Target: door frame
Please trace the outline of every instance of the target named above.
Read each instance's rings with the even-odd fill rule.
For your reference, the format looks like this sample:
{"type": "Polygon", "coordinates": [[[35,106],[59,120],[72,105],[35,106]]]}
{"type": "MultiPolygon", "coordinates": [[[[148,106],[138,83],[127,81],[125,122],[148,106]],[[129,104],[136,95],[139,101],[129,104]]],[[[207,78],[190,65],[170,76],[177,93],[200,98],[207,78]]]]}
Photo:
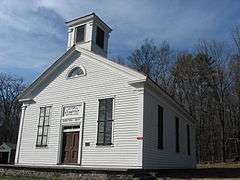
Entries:
{"type": "MultiPolygon", "coordinates": [[[[77,158],[77,162],[75,163],[76,162],[72,163],[74,162],[67,163],[63,162],[63,160],[62,158],[61,160],[61,164],[66,165],[78,165],[79,163],[79,153],[80,149],[79,151],[79,146],[80,140],[79,142],[80,135],[80,131],[76,130],[78,131],[72,131],[66,130],[68,131],[63,131],[63,136],[67,134],[64,133],[78,133],[78,147],[77,152],[78,150],[77,158]]],[[[65,146],[64,148],[62,145],[62,149],[61,158],[64,156],[63,155],[65,146]]]]}
{"type": "Polygon", "coordinates": [[[84,126],[85,112],[85,103],[83,102],[79,102],[81,103],[76,103],[72,104],[62,105],[61,108],[60,124],[59,129],[59,141],[57,157],[57,165],[68,165],[62,163],[62,152],[64,127],[73,126],[79,126],[79,128],[73,129],[65,130],[65,132],[79,132],[79,144],[78,155],[78,159],[77,164],[68,164],[70,165],[74,165],[81,166],[82,164],[82,157],[83,139],[84,126]],[[81,119],[80,120],[78,123],[63,123],[62,120],[63,112],[63,108],[68,105],[78,105],[81,104],[82,106],[82,116],[76,117],[81,119]]]}
{"type": "MultiPolygon", "coordinates": [[[[78,149],[78,159],[76,164],[68,164],[71,165],[81,165],[81,151],[80,153],[81,149],[81,124],[83,123],[80,123],[80,128],[72,129],[70,129],[64,130],[64,127],[72,126],[70,125],[61,125],[61,134],[60,147],[58,157],[59,157],[58,164],[65,165],[69,165],[67,164],[62,163],[62,159],[63,147],[63,137],[65,132],[78,132],[79,136],[78,149]]],[[[78,126],[76,125],[71,125],[74,126],[78,126]]]]}

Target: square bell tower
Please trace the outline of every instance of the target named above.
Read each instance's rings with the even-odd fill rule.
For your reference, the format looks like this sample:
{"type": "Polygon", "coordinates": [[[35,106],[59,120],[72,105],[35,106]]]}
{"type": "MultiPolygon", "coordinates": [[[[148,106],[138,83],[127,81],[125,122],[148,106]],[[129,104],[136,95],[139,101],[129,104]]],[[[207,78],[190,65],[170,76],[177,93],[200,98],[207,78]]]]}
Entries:
{"type": "Polygon", "coordinates": [[[69,21],[65,23],[68,27],[68,40],[67,49],[71,48],[75,44],[83,48],[101,55],[107,57],[108,45],[108,40],[110,36],[112,29],[106,24],[94,13],[88,15],[69,21]]]}

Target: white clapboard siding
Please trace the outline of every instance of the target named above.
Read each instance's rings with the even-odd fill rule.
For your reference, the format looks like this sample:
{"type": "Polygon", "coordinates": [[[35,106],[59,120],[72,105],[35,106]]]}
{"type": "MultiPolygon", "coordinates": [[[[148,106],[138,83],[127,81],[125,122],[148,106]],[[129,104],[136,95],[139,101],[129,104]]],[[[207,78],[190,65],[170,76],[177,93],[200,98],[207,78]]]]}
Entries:
{"type": "Polygon", "coordinates": [[[140,109],[143,97],[136,89],[127,83],[137,79],[121,71],[93,59],[83,54],[82,54],[69,65],[61,69],[54,80],[47,84],[47,86],[41,89],[34,99],[36,103],[27,106],[23,128],[22,142],[20,148],[19,164],[40,165],[55,165],[58,163],[60,136],[60,126],[61,106],[68,104],[76,104],[80,102],[85,102],[85,113],[83,141],[82,162],[82,167],[100,167],[119,168],[123,167],[130,168],[142,168],[141,152],[142,147],[137,137],[142,135],[141,123],[142,123],[141,109],[140,109]],[[98,102],[98,98],[107,98],[110,97],[115,97],[114,104],[113,141],[114,145],[106,147],[100,146],[96,146],[97,134],[98,102]],[[39,108],[46,105],[52,105],[49,134],[48,135],[48,148],[35,148],[39,113],[39,108]],[[67,74],[71,68],[82,64],[86,70],[86,76],[70,79],[66,79],[67,74]],[[90,146],[85,147],[85,142],[90,142],[90,146]]]}
{"type": "Polygon", "coordinates": [[[195,128],[193,123],[189,121],[180,113],[166,102],[162,96],[156,92],[149,88],[145,88],[144,95],[144,115],[143,132],[144,136],[143,151],[143,167],[148,169],[155,168],[191,168],[195,167],[196,162],[195,155],[195,128]],[[163,132],[163,150],[158,150],[158,105],[162,106],[164,109],[163,132]],[[179,117],[180,152],[178,153],[175,152],[175,116],[179,117]],[[187,155],[187,133],[186,126],[188,123],[190,127],[191,143],[191,156],[187,155]]]}

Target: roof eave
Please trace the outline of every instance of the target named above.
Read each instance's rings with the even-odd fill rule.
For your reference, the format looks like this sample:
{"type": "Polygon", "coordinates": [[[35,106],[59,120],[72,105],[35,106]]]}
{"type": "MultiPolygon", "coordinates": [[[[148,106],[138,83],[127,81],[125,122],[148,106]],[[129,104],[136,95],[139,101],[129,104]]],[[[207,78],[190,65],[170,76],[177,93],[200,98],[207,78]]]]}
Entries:
{"type": "Polygon", "coordinates": [[[151,79],[152,78],[147,77],[146,84],[150,86],[151,88],[152,86],[155,90],[159,90],[161,94],[165,96],[167,100],[167,101],[171,102],[174,107],[179,111],[193,123],[195,124],[195,120],[191,114],[180,104],[172,97],[171,97],[169,93],[168,93],[161,87],[155,82],[151,79]]]}
{"type": "Polygon", "coordinates": [[[32,97],[29,97],[31,93],[34,89],[37,86],[46,79],[49,73],[53,71],[56,67],[56,66],[60,64],[64,58],[66,58],[76,50],[75,44],[74,46],[73,46],[67,51],[56,61],[46,70],[27,88],[18,96],[18,100],[21,102],[32,100],[32,97]]]}
{"type": "Polygon", "coordinates": [[[107,29],[109,33],[112,31],[111,27],[110,27],[100,18],[94,13],[93,13],[86,15],[82,17],[76,18],[72,20],[68,21],[65,22],[65,24],[69,27],[75,26],[77,24],[82,21],[85,22],[83,21],[87,21],[91,19],[95,19],[99,20],[103,25],[104,23],[104,25],[107,29]]]}

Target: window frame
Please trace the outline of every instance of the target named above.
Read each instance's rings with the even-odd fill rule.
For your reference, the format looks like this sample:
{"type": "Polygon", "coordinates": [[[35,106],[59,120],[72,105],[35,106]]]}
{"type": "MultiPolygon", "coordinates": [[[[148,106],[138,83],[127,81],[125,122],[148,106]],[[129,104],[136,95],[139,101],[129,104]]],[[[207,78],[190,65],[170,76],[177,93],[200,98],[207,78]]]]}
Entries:
{"type": "Polygon", "coordinates": [[[85,42],[86,30],[86,24],[84,24],[82,25],[77,26],[73,29],[75,29],[74,38],[74,40],[75,44],[79,44],[85,42]],[[83,40],[79,42],[77,42],[77,33],[78,33],[77,29],[81,27],[83,27],[84,32],[83,33],[83,40]]]}
{"type": "Polygon", "coordinates": [[[102,49],[104,49],[105,43],[105,32],[101,27],[97,26],[96,31],[96,45],[102,49]],[[103,32],[103,39],[99,38],[102,37],[97,35],[99,35],[99,31],[98,31],[99,29],[102,34],[103,32]],[[100,41],[101,40],[103,41],[100,41]]]}
{"type": "Polygon", "coordinates": [[[157,146],[159,150],[163,150],[164,146],[164,108],[160,105],[158,105],[157,108],[157,133],[158,137],[157,142],[158,143],[157,146]]]}
{"type": "Polygon", "coordinates": [[[39,118],[37,131],[36,146],[37,147],[47,147],[48,145],[48,138],[50,123],[51,116],[51,112],[52,106],[48,105],[46,106],[42,106],[40,107],[39,118]],[[43,142],[44,136],[46,139],[45,143],[43,142]],[[42,116],[41,114],[43,108],[44,113],[42,116]],[[41,118],[43,118],[43,122],[41,124],[41,118]],[[47,111],[47,110],[49,111],[48,114],[49,115],[46,115],[47,111]],[[39,138],[41,139],[40,142],[41,141],[39,145],[39,138]],[[47,132],[45,135],[45,130],[47,130],[47,132]],[[40,128],[42,129],[40,134],[39,131],[40,133],[40,128]],[[46,119],[47,121],[47,126],[46,123],[46,119]],[[48,109],[49,108],[49,110],[48,109]]]}
{"type": "Polygon", "coordinates": [[[72,79],[85,76],[86,74],[86,68],[85,70],[84,66],[80,65],[76,66],[78,65],[74,66],[72,66],[68,71],[66,75],[66,79],[72,79]],[[76,68],[80,68],[83,72],[83,74],[78,75],[74,76],[70,76],[69,78],[69,74],[76,68]]]}
{"type": "MultiPolygon", "coordinates": [[[[113,128],[114,122],[114,114],[115,102],[115,98],[113,97],[105,97],[107,98],[102,98],[98,99],[98,112],[97,129],[97,140],[96,145],[99,146],[113,146],[113,132],[114,126],[113,128]],[[111,120],[107,120],[107,115],[106,117],[107,109],[105,111],[105,119],[104,121],[100,121],[99,119],[100,115],[100,102],[101,100],[105,100],[108,101],[106,100],[111,99],[112,101],[112,111],[111,118],[112,116],[111,120]],[[110,143],[106,143],[105,141],[106,135],[106,126],[107,122],[111,122],[111,131],[110,131],[111,133],[110,138],[111,136],[111,141],[110,143]],[[104,122],[104,132],[99,132],[99,129],[100,125],[99,127],[100,122],[104,122]],[[103,133],[103,143],[99,143],[99,134],[102,133],[103,133]]],[[[106,109],[106,104],[105,107],[106,109]]]]}

